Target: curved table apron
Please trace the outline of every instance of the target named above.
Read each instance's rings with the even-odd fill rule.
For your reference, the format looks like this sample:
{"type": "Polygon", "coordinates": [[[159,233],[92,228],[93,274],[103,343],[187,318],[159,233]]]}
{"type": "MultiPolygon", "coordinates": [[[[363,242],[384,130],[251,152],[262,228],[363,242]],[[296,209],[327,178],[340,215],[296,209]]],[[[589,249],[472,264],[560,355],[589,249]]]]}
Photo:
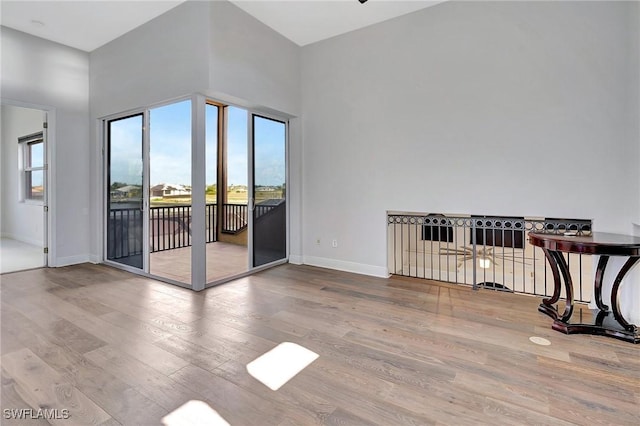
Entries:
{"type": "Polygon", "coordinates": [[[593,233],[588,236],[571,236],[531,232],[529,236],[529,242],[533,245],[541,248],[551,268],[554,280],[554,292],[551,298],[544,299],[537,309],[554,319],[552,329],[568,334],[581,333],[604,335],[640,344],[640,332],[637,326],[628,322],[620,312],[618,291],[624,277],[640,259],[640,237],[607,233],[593,233]],[[571,322],[574,305],[572,280],[566,260],[562,253],[571,253],[600,255],[594,279],[594,296],[596,305],[599,311],[592,323],[588,324],[571,322]],[[614,280],[611,292],[611,312],[620,327],[604,326],[604,320],[609,314],[609,307],[602,302],[602,283],[605,269],[609,260],[610,256],[624,256],[628,258],[614,280]],[[566,300],[564,312],[560,313],[554,305],[560,300],[562,282],[564,282],[566,300]]]}

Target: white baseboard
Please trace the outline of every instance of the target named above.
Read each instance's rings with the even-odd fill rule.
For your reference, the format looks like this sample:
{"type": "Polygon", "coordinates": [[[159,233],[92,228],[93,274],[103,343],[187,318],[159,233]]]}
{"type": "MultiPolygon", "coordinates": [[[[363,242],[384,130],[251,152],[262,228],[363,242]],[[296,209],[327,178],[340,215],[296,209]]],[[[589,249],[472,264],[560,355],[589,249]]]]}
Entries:
{"type": "Polygon", "coordinates": [[[297,255],[289,255],[289,263],[297,265],[302,265],[304,262],[303,256],[297,255]]]}
{"type": "Polygon", "coordinates": [[[387,267],[383,267],[352,262],[320,257],[308,256],[303,256],[303,264],[331,269],[360,274],[365,275],[384,278],[388,278],[390,276],[387,267]]]}
{"type": "Polygon", "coordinates": [[[55,260],[55,264],[49,266],[59,267],[68,266],[83,263],[92,262],[91,256],[87,255],[76,255],[78,256],[59,257],[55,260]]]}

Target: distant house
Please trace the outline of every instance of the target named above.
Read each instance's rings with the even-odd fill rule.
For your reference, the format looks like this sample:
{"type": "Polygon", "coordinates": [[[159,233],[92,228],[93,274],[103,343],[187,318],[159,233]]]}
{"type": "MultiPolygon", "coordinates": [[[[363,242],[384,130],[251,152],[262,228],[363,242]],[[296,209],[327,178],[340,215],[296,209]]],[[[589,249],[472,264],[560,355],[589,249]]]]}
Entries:
{"type": "Polygon", "coordinates": [[[150,188],[151,197],[163,197],[170,196],[191,195],[191,189],[179,184],[167,184],[163,183],[154,186],[150,188]]]}
{"type": "Polygon", "coordinates": [[[141,194],[141,190],[140,186],[130,185],[126,185],[115,189],[110,192],[111,198],[116,199],[121,199],[130,198],[135,196],[139,196],[141,194]]]}

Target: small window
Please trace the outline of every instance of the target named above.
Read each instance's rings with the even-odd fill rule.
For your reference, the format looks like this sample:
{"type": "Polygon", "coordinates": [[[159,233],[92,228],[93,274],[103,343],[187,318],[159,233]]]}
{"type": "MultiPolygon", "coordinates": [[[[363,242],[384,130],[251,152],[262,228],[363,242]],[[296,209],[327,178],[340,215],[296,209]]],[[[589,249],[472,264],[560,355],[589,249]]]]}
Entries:
{"type": "Polygon", "coordinates": [[[21,163],[22,179],[21,199],[25,201],[29,200],[43,202],[44,200],[45,178],[45,149],[43,136],[43,132],[39,132],[18,139],[21,149],[22,159],[21,163]]]}

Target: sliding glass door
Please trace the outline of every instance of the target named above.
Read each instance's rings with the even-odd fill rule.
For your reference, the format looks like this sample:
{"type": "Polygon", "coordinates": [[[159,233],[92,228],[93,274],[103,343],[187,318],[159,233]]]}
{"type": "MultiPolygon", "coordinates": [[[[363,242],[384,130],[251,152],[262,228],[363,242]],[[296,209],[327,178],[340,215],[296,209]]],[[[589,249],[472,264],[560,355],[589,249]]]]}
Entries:
{"type": "Polygon", "coordinates": [[[144,115],[142,113],[134,115],[107,121],[107,186],[108,194],[107,199],[106,248],[106,258],[111,261],[143,270],[146,248],[144,234],[145,213],[144,204],[143,149],[143,129],[144,115]]]}
{"type": "Polygon", "coordinates": [[[105,119],[106,189],[105,260],[178,284],[199,288],[249,273],[255,268],[287,260],[287,213],[286,192],[287,170],[287,121],[255,114],[245,109],[205,100],[203,96],[143,110],[139,113],[105,119]]]}
{"type": "Polygon", "coordinates": [[[252,171],[251,205],[252,227],[252,266],[257,267],[287,258],[287,226],[286,183],[287,169],[286,152],[287,138],[285,122],[252,114],[252,148],[253,152],[252,171]]]}
{"type": "Polygon", "coordinates": [[[149,109],[149,147],[148,162],[149,188],[148,192],[149,202],[149,231],[150,237],[149,274],[177,281],[189,285],[192,277],[192,260],[191,256],[193,227],[192,190],[192,167],[191,100],[185,100],[149,109]]]}

